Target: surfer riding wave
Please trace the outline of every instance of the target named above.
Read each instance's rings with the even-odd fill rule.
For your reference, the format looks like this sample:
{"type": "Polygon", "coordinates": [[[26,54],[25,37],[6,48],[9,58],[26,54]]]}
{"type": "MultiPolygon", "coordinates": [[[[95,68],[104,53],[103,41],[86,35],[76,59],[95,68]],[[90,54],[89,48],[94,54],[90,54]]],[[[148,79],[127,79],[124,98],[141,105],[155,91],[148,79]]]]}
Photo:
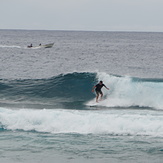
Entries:
{"type": "Polygon", "coordinates": [[[102,91],[101,90],[103,86],[107,89],[109,90],[110,89],[106,87],[104,83],[103,85],[103,81],[100,81],[98,84],[93,87],[92,91],[93,93],[95,88],[96,94],[96,102],[98,102],[99,98],[99,94],[101,96],[100,99],[102,99],[103,95],[102,91]]]}

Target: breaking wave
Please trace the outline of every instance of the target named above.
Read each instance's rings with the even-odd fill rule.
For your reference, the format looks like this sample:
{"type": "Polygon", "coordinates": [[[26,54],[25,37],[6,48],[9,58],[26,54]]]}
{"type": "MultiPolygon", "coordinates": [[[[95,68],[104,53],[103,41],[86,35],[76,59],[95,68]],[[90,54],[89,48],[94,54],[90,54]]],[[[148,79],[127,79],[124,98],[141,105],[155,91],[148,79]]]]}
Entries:
{"type": "Polygon", "coordinates": [[[99,80],[103,80],[105,85],[111,89],[109,91],[104,88],[102,89],[104,93],[104,100],[97,104],[104,107],[143,107],[159,109],[163,110],[163,96],[162,92],[163,88],[163,79],[146,79],[138,78],[123,76],[112,75],[105,73],[91,73],[87,72],[79,73],[75,72],[75,73],[62,74],[48,79],[28,79],[12,80],[8,80],[0,79],[0,100],[1,106],[8,105],[12,106],[16,105],[22,107],[22,103],[25,108],[25,104],[32,107],[51,108],[63,108],[82,109],[82,107],[89,105],[95,101],[95,96],[92,92],[92,88],[99,80]]]}
{"type": "Polygon", "coordinates": [[[106,74],[108,73],[94,73],[84,72],[82,73],[77,73],[63,74],[47,79],[35,79],[7,80],[1,79],[0,82],[0,131],[13,130],[36,132],[61,133],[72,133],[87,134],[91,133],[96,134],[125,135],[141,135],[162,136],[163,132],[162,123],[162,116],[163,104],[162,100],[163,96],[162,92],[163,88],[163,79],[145,79],[121,76],[106,74]],[[99,80],[103,80],[106,86],[110,88],[109,92],[103,87],[103,91],[105,95],[104,100],[96,104],[95,103],[95,95],[91,92],[92,88],[99,80]],[[89,107],[93,103],[97,106],[95,108],[89,107]],[[139,109],[133,110],[134,106],[139,109]],[[149,108],[158,109],[154,111],[149,108]],[[126,108],[129,107],[128,110],[121,108],[126,108]]]}

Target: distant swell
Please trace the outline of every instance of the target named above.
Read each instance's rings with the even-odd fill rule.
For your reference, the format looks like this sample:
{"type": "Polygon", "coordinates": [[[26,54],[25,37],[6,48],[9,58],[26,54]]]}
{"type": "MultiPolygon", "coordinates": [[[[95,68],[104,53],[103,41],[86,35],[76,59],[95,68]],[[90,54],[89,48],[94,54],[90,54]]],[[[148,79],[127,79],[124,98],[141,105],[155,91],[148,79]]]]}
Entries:
{"type": "Polygon", "coordinates": [[[112,75],[105,73],[91,73],[87,72],[79,73],[75,73],[63,74],[47,79],[30,79],[12,80],[8,80],[0,79],[0,102],[1,106],[16,106],[25,107],[27,103],[27,105],[32,107],[55,108],[63,108],[82,109],[83,106],[88,105],[94,101],[95,95],[91,92],[92,88],[99,80],[103,80],[106,86],[110,88],[109,91],[104,88],[102,89],[104,93],[104,100],[100,102],[99,106],[110,107],[132,107],[134,106],[161,109],[163,109],[163,96],[162,92],[163,88],[163,79],[146,79],[130,77],[112,75]]]}

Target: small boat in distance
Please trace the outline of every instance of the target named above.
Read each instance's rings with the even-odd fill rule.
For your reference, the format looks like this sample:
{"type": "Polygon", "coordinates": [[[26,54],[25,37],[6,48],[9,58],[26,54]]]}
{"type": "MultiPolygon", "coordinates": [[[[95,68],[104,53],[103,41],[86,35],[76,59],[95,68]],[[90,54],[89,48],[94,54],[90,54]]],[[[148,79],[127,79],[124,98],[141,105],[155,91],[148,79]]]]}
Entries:
{"type": "Polygon", "coordinates": [[[32,44],[28,46],[27,47],[27,48],[31,48],[35,49],[40,48],[52,48],[54,44],[55,43],[48,43],[50,44],[41,45],[41,44],[38,46],[33,46],[32,44]]]}
{"type": "Polygon", "coordinates": [[[54,43],[50,43],[50,44],[41,45],[40,43],[40,46],[45,48],[49,48],[53,47],[54,43]]]}

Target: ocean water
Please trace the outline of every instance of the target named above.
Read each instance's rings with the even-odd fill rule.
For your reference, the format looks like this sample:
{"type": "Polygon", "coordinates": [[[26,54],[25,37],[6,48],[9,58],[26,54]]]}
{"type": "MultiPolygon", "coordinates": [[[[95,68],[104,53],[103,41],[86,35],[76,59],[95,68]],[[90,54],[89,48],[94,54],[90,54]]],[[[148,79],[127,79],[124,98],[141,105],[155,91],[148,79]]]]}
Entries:
{"type": "Polygon", "coordinates": [[[163,159],[163,45],[163,33],[127,32],[104,32],[58,31],[0,30],[0,139],[0,162],[7,163],[81,163],[151,163],[161,163],[163,159]],[[95,103],[95,95],[92,91],[92,87],[100,80],[103,80],[105,85],[111,89],[109,91],[103,88],[104,98],[99,103],[95,103]],[[54,42],[53,48],[27,48],[31,43],[35,46],[54,42]]]}

